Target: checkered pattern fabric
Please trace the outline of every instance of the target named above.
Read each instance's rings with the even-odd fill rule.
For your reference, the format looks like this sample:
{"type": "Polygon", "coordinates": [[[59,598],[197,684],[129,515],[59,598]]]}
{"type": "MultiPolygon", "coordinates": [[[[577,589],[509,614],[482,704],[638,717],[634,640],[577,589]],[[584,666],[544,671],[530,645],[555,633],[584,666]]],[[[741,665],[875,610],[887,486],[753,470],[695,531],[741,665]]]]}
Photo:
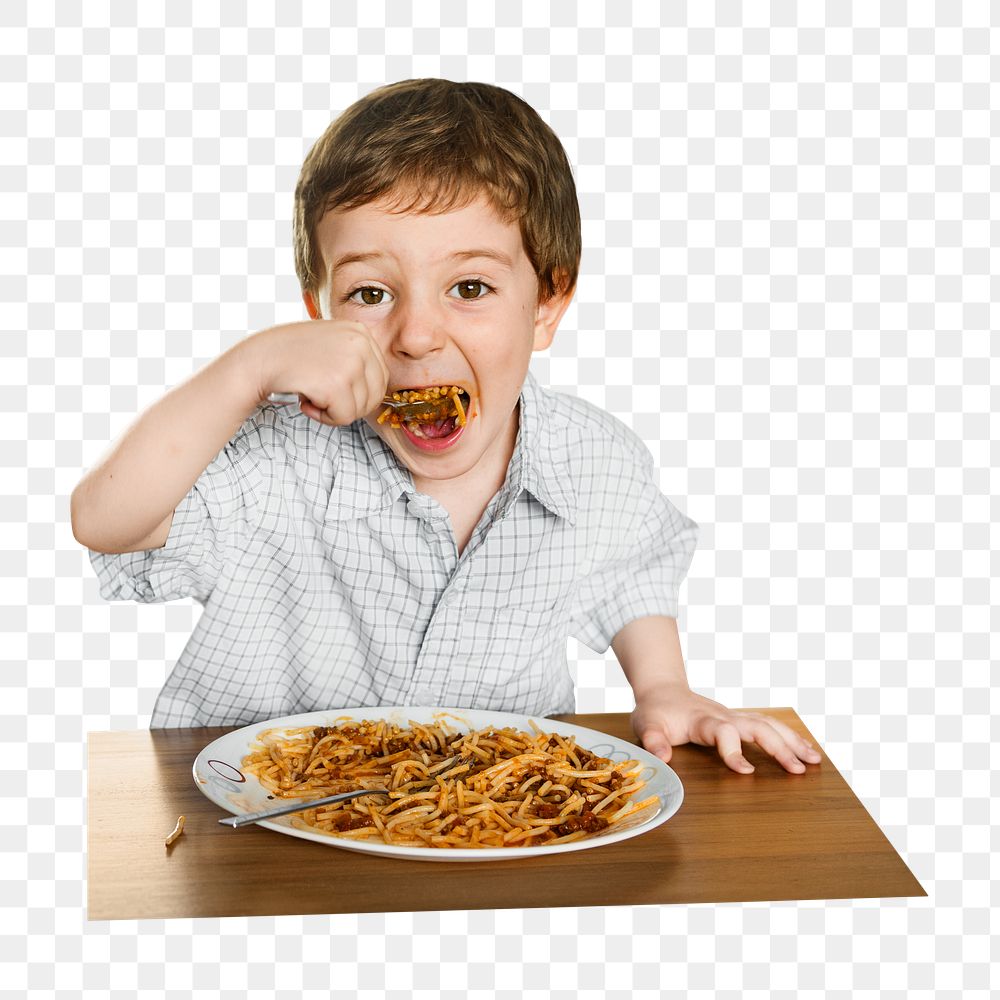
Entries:
{"type": "Polygon", "coordinates": [[[208,467],[178,507],[164,548],[120,554],[91,553],[105,598],[153,602],[195,597],[205,610],[153,709],[152,727],[238,725],[321,709],[379,705],[449,706],[545,715],[574,711],[573,689],[566,661],[567,638],[572,634],[602,654],[628,621],[651,614],[677,616],[678,591],[696,547],[696,526],[660,493],[649,453],[633,431],[589,403],[543,390],[529,373],[520,396],[518,441],[505,479],[460,556],[446,509],[414,489],[412,476],[365,421],[331,429],[283,406],[266,406],[256,412],[208,467]]]}
{"type": "MultiPolygon", "coordinates": [[[[41,996],[502,998],[819,997],[986,997],[997,981],[995,747],[996,406],[996,12],[989,3],[605,3],[526,0],[300,3],[66,3],[14,0],[0,5],[0,411],[0,618],[0,994],[41,996]],[[653,451],[663,492],[702,527],[679,616],[692,686],[730,705],[793,705],[929,893],[928,899],[91,923],[86,921],[86,731],[148,727],[156,696],[202,613],[193,599],[158,605],[104,602],[86,554],[69,533],[68,497],[78,479],[139,411],[247,332],[303,317],[290,247],[291,193],[305,152],[338,110],[385,81],[423,75],[498,82],[525,97],[560,134],[576,172],[584,222],[584,259],[578,293],[549,352],[533,364],[539,382],[596,403],[629,424],[653,451]]],[[[580,711],[628,711],[632,696],[613,658],[571,640],[568,656],[580,711]]]]}

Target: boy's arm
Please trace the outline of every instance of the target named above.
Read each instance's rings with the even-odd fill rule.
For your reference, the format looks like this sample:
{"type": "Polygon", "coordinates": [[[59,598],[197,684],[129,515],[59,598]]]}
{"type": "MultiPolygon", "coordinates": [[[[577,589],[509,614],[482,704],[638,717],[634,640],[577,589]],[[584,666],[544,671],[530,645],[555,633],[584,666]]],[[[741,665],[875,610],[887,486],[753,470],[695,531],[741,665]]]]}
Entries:
{"type": "Polygon", "coordinates": [[[374,409],[384,393],[389,373],[380,350],[362,324],[317,320],[264,330],[235,345],[146,410],[78,484],[70,499],[73,534],[82,545],[99,552],[120,553],[159,548],[166,543],[175,509],[203,472],[259,404],[273,391],[300,392],[302,411],[312,418],[328,425],[349,423],[374,409]]]}
{"type": "Polygon", "coordinates": [[[742,741],[755,742],[790,772],[799,773],[805,770],[802,762],[817,763],[822,759],[812,746],[784,723],[756,713],[737,713],[712,700],[692,692],[688,685],[677,627],[676,619],[663,616],[650,616],[633,620],[624,626],[612,641],[612,647],[633,691],[636,703],[632,718],[633,729],[647,750],[665,761],[670,761],[672,746],[689,742],[716,747],[720,756],[731,769],[743,773],[752,773],[753,767],[742,754],[742,741]]]}
{"type": "Polygon", "coordinates": [[[245,353],[241,344],[223,354],[146,410],[78,484],[71,497],[72,533],[81,544],[97,552],[120,553],[163,547],[167,539],[175,509],[200,475],[257,405],[256,389],[246,370],[245,353]]]}

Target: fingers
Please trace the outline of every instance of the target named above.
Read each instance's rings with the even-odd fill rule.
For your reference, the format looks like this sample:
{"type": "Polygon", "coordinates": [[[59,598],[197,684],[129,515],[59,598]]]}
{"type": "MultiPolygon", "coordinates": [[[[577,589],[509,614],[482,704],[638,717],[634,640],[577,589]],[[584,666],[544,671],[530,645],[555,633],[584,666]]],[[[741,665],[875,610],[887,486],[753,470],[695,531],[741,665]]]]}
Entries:
{"type": "Polygon", "coordinates": [[[368,328],[361,324],[357,324],[365,331],[376,364],[375,375],[376,389],[380,399],[385,396],[390,376],[390,372],[382,350],[368,328]]]}
{"type": "Polygon", "coordinates": [[[381,351],[366,327],[358,323],[345,324],[345,343],[351,344],[351,352],[344,357],[345,364],[340,373],[346,384],[333,391],[326,406],[324,423],[337,424],[348,424],[373,412],[385,396],[389,374],[381,351]]]}
{"type": "Polygon", "coordinates": [[[376,410],[386,395],[389,378],[389,370],[380,348],[368,329],[361,324],[357,324],[363,336],[367,351],[364,361],[363,377],[353,382],[357,412],[361,415],[366,415],[376,410]]]}
{"type": "Polygon", "coordinates": [[[353,381],[349,387],[353,398],[354,413],[358,416],[365,415],[375,408],[377,401],[373,398],[374,394],[372,389],[373,381],[371,374],[371,363],[365,365],[363,378],[353,381]]]}
{"type": "Polygon", "coordinates": [[[715,725],[713,742],[726,765],[739,773],[752,773],[754,768],[742,753],[742,745],[740,733],[735,725],[717,720],[711,720],[715,725]]]}
{"type": "Polygon", "coordinates": [[[672,745],[690,742],[715,748],[727,767],[738,773],[753,773],[755,768],[743,754],[743,742],[754,742],[790,773],[804,773],[805,763],[818,764],[823,759],[811,744],[789,726],[779,720],[755,712],[733,712],[722,705],[689,691],[679,694],[672,690],[658,697],[647,698],[638,704],[632,716],[633,730],[647,751],[667,762],[672,758],[672,745]]]}
{"type": "Polygon", "coordinates": [[[641,742],[646,750],[664,762],[668,764],[672,756],[672,747],[668,739],[662,736],[653,736],[649,737],[642,737],[641,742]]]}
{"type": "Polygon", "coordinates": [[[742,753],[742,742],[754,742],[773,758],[789,773],[802,773],[806,770],[803,760],[815,764],[821,762],[821,756],[801,737],[785,724],[759,715],[740,715],[733,716],[731,721],[714,718],[706,718],[701,728],[701,738],[697,741],[707,745],[714,745],[723,761],[733,770],[742,773],[752,773],[754,768],[742,753]]]}
{"type": "Polygon", "coordinates": [[[300,395],[300,402],[299,404],[301,412],[312,419],[324,423],[329,423],[329,420],[325,417],[325,413],[316,406],[304,396],[300,395]]]}
{"type": "Polygon", "coordinates": [[[817,764],[821,762],[822,757],[815,747],[788,725],[779,720],[767,717],[765,721],[783,737],[785,741],[795,753],[799,759],[807,763],[817,764]]]}
{"type": "Polygon", "coordinates": [[[784,738],[768,721],[760,720],[750,720],[747,735],[787,770],[792,773],[801,773],[805,771],[805,766],[788,744],[784,738]]]}
{"type": "Polygon", "coordinates": [[[264,333],[268,339],[260,341],[266,375],[262,383],[269,388],[277,387],[281,392],[298,392],[301,412],[311,419],[329,426],[347,425],[374,412],[385,395],[389,379],[389,367],[381,349],[366,325],[357,322],[336,320],[312,320],[307,323],[291,324],[264,333]]]}
{"type": "Polygon", "coordinates": [[[664,727],[648,726],[637,730],[637,734],[643,747],[649,752],[668,764],[672,755],[672,743],[664,727]]]}

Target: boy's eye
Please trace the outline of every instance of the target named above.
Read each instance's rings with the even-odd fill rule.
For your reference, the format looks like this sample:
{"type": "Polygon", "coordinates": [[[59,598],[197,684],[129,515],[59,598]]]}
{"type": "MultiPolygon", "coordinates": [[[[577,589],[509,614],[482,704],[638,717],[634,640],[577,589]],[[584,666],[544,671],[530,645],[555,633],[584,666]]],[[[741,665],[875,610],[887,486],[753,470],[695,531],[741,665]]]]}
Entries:
{"type": "Polygon", "coordinates": [[[457,290],[458,296],[464,299],[475,299],[481,297],[490,291],[490,287],[484,282],[477,280],[461,281],[454,286],[452,290],[457,290]]]}
{"type": "Polygon", "coordinates": [[[366,305],[379,305],[392,298],[386,290],[376,287],[369,287],[365,286],[356,290],[347,297],[351,300],[356,301],[366,305]]]}

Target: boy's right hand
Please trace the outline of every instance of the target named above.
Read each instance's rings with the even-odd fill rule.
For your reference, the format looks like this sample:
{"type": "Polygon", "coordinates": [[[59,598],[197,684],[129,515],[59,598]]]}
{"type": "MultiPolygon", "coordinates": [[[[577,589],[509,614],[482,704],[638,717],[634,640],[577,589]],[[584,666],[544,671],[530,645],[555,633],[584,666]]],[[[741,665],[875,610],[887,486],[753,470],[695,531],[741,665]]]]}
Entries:
{"type": "Polygon", "coordinates": [[[245,342],[253,357],[258,373],[258,402],[265,403],[271,393],[297,393],[300,398],[300,409],[310,418],[331,426],[347,425],[375,410],[384,398],[388,386],[389,372],[381,349],[366,326],[358,322],[316,319],[274,327],[254,335],[245,342]]]}

